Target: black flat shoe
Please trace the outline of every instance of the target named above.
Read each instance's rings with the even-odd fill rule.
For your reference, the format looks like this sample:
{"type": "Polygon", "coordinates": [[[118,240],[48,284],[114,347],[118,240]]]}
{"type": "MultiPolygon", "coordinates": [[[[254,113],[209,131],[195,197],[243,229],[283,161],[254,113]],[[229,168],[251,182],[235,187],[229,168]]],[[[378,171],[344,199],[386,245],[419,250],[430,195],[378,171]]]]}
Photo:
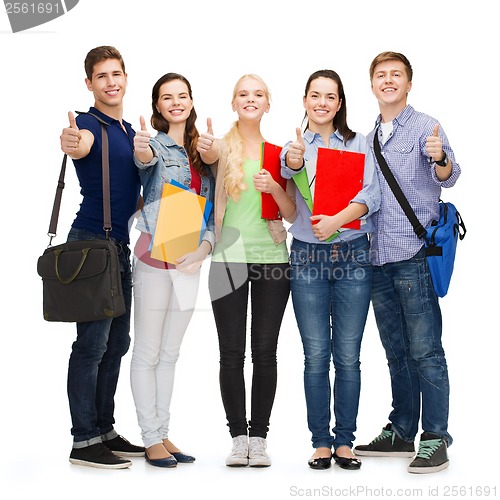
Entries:
{"type": "Polygon", "coordinates": [[[316,470],[322,470],[329,469],[331,465],[331,461],[332,457],[327,458],[311,458],[308,462],[309,467],[316,470]]]}
{"type": "Polygon", "coordinates": [[[177,460],[178,463],[192,463],[196,460],[193,456],[185,454],[181,452],[172,452],[173,457],[177,460]]]}
{"type": "Polygon", "coordinates": [[[336,464],[343,469],[348,470],[356,470],[360,469],[362,463],[359,459],[355,458],[350,458],[342,457],[338,456],[334,451],[333,456],[336,464]]]}
{"type": "Polygon", "coordinates": [[[149,456],[146,449],[145,454],[145,458],[148,463],[152,465],[157,467],[168,468],[172,468],[177,466],[177,461],[175,457],[174,456],[166,457],[167,458],[153,459],[149,458],[149,456]]]}

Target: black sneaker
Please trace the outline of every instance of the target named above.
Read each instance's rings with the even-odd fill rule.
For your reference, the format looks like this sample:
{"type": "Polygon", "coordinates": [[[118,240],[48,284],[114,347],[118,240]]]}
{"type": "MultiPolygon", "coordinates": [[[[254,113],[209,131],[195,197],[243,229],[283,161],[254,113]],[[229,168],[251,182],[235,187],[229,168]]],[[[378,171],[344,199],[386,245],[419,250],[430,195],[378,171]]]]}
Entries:
{"type": "Polygon", "coordinates": [[[372,456],[387,457],[391,456],[400,457],[413,457],[415,453],[414,443],[405,441],[398,437],[396,433],[392,430],[392,426],[389,422],[382,430],[381,434],[378,436],[367,445],[358,445],[353,450],[356,455],[363,456],[372,456]]]}
{"type": "Polygon", "coordinates": [[[408,471],[411,473],[426,473],[437,472],[446,468],[449,466],[449,461],[447,453],[447,444],[443,438],[435,434],[427,432],[424,432],[421,436],[418,453],[415,458],[408,467],[408,471]]]}
{"type": "Polygon", "coordinates": [[[128,440],[120,435],[112,439],[104,441],[103,444],[117,456],[125,457],[129,456],[136,457],[144,456],[145,452],[145,448],[140,446],[132,445],[128,440]]]}
{"type": "Polygon", "coordinates": [[[132,465],[132,461],[118,457],[113,453],[102,443],[98,443],[96,444],[81,448],[73,448],[70,455],[69,460],[72,463],[78,465],[82,465],[99,468],[112,469],[118,469],[127,468],[132,465]]]}

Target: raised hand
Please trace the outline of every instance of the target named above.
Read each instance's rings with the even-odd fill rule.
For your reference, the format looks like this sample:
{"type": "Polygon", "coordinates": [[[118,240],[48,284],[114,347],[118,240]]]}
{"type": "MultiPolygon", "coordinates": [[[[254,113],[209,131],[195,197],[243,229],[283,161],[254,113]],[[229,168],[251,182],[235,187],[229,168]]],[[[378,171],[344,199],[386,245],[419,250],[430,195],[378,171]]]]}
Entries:
{"type": "Polygon", "coordinates": [[[442,140],[439,136],[439,124],[436,124],[434,127],[432,136],[427,137],[426,142],[426,149],[428,154],[433,161],[440,161],[444,159],[445,154],[443,150],[443,145],[442,140]]]}
{"type": "Polygon", "coordinates": [[[303,137],[300,128],[296,127],[296,140],[290,144],[289,148],[286,155],[286,162],[289,167],[296,170],[302,167],[304,158],[305,149],[305,145],[303,137]]]}
{"type": "Polygon", "coordinates": [[[197,151],[201,154],[206,154],[212,151],[214,145],[215,139],[212,124],[211,118],[207,118],[207,132],[200,135],[198,139],[197,147],[197,151]]]}
{"type": "Polygon", "coordinates": [[[60,137],[61,147],[62,151],[70,156],[76,153],[79,147],[81,138],[82,136],[78,127],[73,112],[68,112],[69,123],[69,127],[64,128],[60,137]]]}
{"type": "Polygon", "coordinates": [[[143,153],[147,152],[150,148],[149,146],[150,142],[150,134],[147,129],[144,117],[140,115],[140,130],[135,132],[134,141],[134,151],[137,153],[143,153]]]}

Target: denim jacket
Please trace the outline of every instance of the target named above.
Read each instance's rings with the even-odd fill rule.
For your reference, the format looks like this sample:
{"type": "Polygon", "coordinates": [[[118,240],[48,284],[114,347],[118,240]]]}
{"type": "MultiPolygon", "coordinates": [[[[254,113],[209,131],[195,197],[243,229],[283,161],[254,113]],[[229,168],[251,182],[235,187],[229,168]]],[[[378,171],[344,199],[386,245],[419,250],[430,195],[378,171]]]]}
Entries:
{"type": "MultiPolygon", "coordinates": [[[[154,235],[164,184],[172,179],[188,187],[191,183],[191,174],[188,157],[184,148],[180,146],[164,132],[159,132],[156,136],[149,141],[154,154],[153,158],[148,164],[143,164],[134,157],[135,164],[138,168],[143,191],[144,206],[138,219],[136,229],[154,235]]],[[[201,177],[201,189],[200,194],[213,203],[214,199],[215,183],[214,177],[209,167],[205,167],[208,174],[201,177]]],[[[211,211],[206,230],[202,239],[208,241],[214,248],[214,215],[211,211]]]]}

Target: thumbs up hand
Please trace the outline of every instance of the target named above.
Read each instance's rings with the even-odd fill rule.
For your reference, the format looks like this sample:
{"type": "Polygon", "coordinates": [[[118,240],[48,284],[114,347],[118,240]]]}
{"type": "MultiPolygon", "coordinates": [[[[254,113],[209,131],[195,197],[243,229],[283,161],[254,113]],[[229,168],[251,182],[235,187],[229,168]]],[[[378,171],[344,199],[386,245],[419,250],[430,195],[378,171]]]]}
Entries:
{"type": "Polygon", "coordinates": [[[201,154],[205,154],[209,152],[213,145],[215,138],[213,134],[213,130],[211,118],[207,118],[207,132],[203,133],[199,136],[197,145],[197,149],[201,154]]]}
{"type": "Polygon", "coordinates": [[[198,139],[197,146],[197,151],[201,154],[202,159],[205,163],[210,164],[214,163],[218,158],[218,154],[217,141],[214,135],[211,118],[207,118],[207,132],[201,134],[198,139]]]}
{"type": "Polygon", "coordinates": [[[427,154],[431,157],[432,161],[441,161],[445,156],[443,149],[443,145],[442,140],[439,136],[439,124],[435,124],[433,131],[433,135],[426,138],[426,148],[427,154]]]}
{"type": "Polygon", "coordinates": [[[299,170],[303,165],[305,149],[305,144],[300,128],[296,127],[296,140],[290,144],[289,148],[286,155],[286,162],[289,167],[295,170],[299,170]]]}
{"type": "Polygon", "coordinates": [[[69,123],[69,127],[64,128],[60,137],[61,148],[63,152],[67,154],[72,157],[74,156],[79,147],[81,138],[82,137],[80,131],[78,127],[73,113],[70,111],[68,114],[69,123]]]}
{"type": "Polygon", "coordinates": [[[140,130],[137,130],[134,137],[134,156],[139,162],[143,164],[147,164],[151,162],[154,157],[154,153],[152,148],[150,145],[150,134],[147,129],[145,121],[143,116],[140,116],[140,130]]]}
{"type": "Polygon", "coordinates": [[[136,131],[134,138],[134,150],[136,154],[145,153],[149,150],[150,138],[150,134],[147,129],[144,117],[140,115],[140,130],[136,131]]]}

